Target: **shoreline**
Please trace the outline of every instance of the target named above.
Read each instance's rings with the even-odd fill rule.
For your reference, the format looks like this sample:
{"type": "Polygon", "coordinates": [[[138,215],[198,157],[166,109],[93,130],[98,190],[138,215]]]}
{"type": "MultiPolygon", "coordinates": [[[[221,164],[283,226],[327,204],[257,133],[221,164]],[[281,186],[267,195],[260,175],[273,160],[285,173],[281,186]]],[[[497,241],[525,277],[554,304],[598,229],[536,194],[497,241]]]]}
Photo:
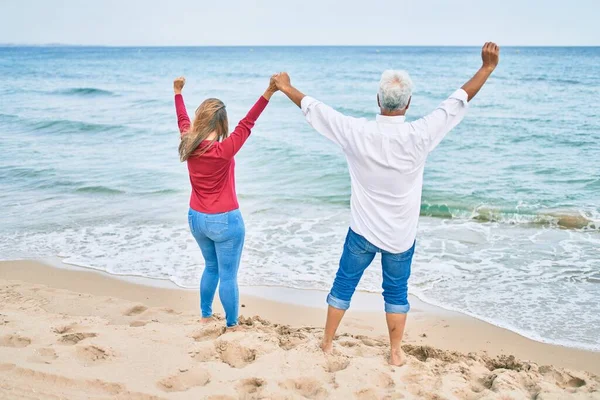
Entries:
{"type": "MultiPolygon", "coordinates": [[[[534,333],[524,332],[517,328],[470,313],[451,306],[444,306],[433,300],[424,297],[419,294],[409,293],[409,298],[412,309],[416,305],[421,309],[425,309],[435,314],[454,313],[486,323],[498,328],[507,330],[523,338],[539,343],[571,349],[590,352],[600,353],[600,346],[595,347],[550,340],[540,337],[534,333]]],[[[158,287],[193,291],[197,289],[179,285],[169,278],[152,278],[141,275],[125,274],[115,274],[102,269],[89,266],[85,266],[65,261],[57,256],[53,258],[12,260],[9,261],[28,261],[39,262],[57,268],[78,271],[89,271],[101,273],[134,284],[138,284],[151,287],[158,287]]],[[[311,306],[316,308],[325,307],[325,299],[328,293],[323,290],[270,285],[244,286],[240,285],[240,291],[265,300],[279,301],[282,292],[292,292],[298,297],[311,301],[311,306]]],[[[383,303],[381,299],[381,293],[357,290],[354,295],[352,305],[353,310],[377,312],[383,310],[383,303]]],[[[300,299],[292,301],[287,301],[286,304],[302,305],[300,299]]],[[[7,262],[0,259],[0,263],[7,262]]]]}
{"type": "MultiPolygon", "coordinates": [[[[411,296],[411,306],[405,338],[406,344],[425,345],[461,353],[483,352],[493,357],[510,354],[520,359],[600,374],[600,353],[536,341],[509,330],[459,312],[438,307],[411,296]]],[[[60,261],[56,260],[32,261],[33,260],[0,261],[0,281],[18,281],[98,296],[108,296],[141,303],[156,307],[169,307],[178,311],[198,315],[199,291],[180,287],[171,281],[133,276],[114,275],[100,270],[66,264],[59,265],[60,261]]],[[[324,291],[275,287],[240,287],[240,314],[247,318],[256,315],[274,322],[295,327],[307,326],[321,328],[325,320],[326,308],[324,291]]],[[[355,334],[383,337],[387,335],[381,296],[373,293],[357,292],[352,305],[340,328],[340,334],[355,334]]],[[[222,312],[219,300],[215,299],[215,312],[222,312]]]]}

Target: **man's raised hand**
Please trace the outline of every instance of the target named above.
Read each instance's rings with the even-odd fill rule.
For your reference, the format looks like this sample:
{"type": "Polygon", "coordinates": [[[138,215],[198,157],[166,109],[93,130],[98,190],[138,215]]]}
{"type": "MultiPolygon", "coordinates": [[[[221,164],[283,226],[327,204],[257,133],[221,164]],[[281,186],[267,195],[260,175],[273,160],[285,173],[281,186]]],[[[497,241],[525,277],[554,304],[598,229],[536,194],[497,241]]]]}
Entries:
{"type": "Polygon", "coordinates": [[[498,66],[500,49],[498,45],[492,42],[486,42],[482,49],[482,55],[483,67],[493,70],[498,66]]]}
{"type": "Polygon", "coordinates": [[[273,76],[276,85],[279,90],[283,91],[287,88],[291,87],[291,83],[290,78],[287,72],[280,72],[280,73],[273,76]]]}

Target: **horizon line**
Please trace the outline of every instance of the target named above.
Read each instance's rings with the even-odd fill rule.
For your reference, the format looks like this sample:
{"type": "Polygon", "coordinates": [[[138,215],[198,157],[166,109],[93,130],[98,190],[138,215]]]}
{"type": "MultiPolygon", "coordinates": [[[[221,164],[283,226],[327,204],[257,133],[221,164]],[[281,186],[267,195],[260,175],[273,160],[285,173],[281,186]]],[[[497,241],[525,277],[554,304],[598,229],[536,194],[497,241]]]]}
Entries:
{"type": "MultiPolygon", "coordinates": [[[[481,47],[481,45],[469,44],[460,45],[456,44],[421,44],[407,45],[409,44],[395,45],[367,44],[354,45],[350,44],[299,44],[287,45],[283,44],[271,45],[266,44],[250,45],[217,45],[213,44],[203,45],[151,45],[147,44],[141,45],[125,44],[121,45],[113,44],[80,44],[58,43],[45,43],[41,44],[29,43],[0,43],[0,47],[89,47],[112,48],[207,48],[217,48],[221,47],[238,48],[265,48],[288,47],[383,47],[381,48],[390,47],[481,47]]],[[[544,45],[530,44],[524,45],[510,44],[508,45],[501,45],[501,47],[544,48],[593,48],[600,47],[600,44],[594,45],[544,45]]]]}

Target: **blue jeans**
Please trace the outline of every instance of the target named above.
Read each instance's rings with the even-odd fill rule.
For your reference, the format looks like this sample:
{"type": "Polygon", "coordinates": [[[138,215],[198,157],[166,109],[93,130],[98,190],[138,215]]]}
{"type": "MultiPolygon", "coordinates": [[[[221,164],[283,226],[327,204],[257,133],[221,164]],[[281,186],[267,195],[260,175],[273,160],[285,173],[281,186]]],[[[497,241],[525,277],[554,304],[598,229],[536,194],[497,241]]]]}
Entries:
{"type": "Polygon", "coordinates": [[[212,305],[217,287],[219,285],[219,296],[226,315],[226,322],[229,327],[237,325],[239,308],[239,295],[237,277],[245,236],[245,227],[241,212],[237,210],[218,214],[207,214],[198,212],[190,208],[188,218],[190,229],[202,252],[205,262],[205,266],[200,285],[200,305],[202,317],[207,318],[213,315],[212,305]]]}
{"type": "Polygon", "coordinates": [[[361,236],[349,229],[339,267],[330,293],[327,298],[327,303],[334,308],[345,310],[349,308],[351,298],[365,270],[372,262],[377,252],[382,253],[383,291],[386,313],[408,314],[410,307],[408,300],[408,280],[410,276],[415,244],[408,250],[399,254],[390,253],[375,246],[361,236]]]}

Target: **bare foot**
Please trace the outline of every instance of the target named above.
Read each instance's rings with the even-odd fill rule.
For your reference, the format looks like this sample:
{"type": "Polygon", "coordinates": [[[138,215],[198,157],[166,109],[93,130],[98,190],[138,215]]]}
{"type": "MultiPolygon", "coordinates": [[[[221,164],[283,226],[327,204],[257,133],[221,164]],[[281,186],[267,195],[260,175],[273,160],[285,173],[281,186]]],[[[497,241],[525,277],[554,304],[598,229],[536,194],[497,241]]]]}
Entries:
{"type": "Polygon", "coordinates": [[[214,321],[214,319],[211,315],[211,317],[201,318],[201,324],[206,324],[210,323],[214,321]]]}
{"type": "Polygon", "coordinates": [[[235,326],[227,327],[226,328],[227,332],[236,332],[241,330],[241,327],[238,325],[233,325],[235,326]]]}
{"type": "Polygon", "coordinates": [[[389,364],[395,366],[401,366],[405,364],[407,360],[407,358],[403,350],[401,349],[397,351],[391,351],[390,355],[389,364]]]}
{"type": "Polygon", "coordinates": [[[323,341],[320,346],[320,347],[324,353],[329,354],[331,354],[333,351],[333,346],[332,342],[327,342],[323,341]]]}

